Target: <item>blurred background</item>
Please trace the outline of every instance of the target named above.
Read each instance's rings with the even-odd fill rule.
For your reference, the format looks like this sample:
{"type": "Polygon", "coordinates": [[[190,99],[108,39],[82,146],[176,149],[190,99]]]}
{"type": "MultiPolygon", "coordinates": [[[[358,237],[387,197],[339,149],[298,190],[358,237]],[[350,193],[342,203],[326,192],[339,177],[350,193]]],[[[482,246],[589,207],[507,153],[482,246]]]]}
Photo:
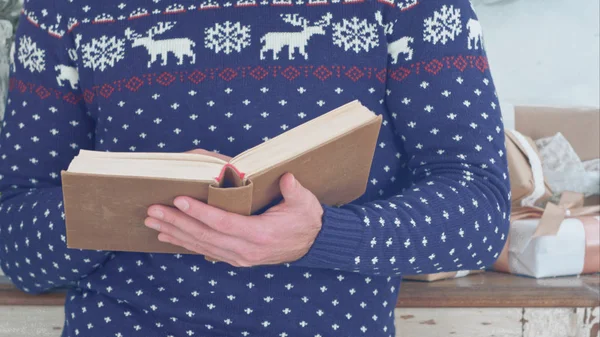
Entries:
{"type": "Polygon", "coordinates": [[[600,1],[593,0],[472,0],[483,28],[485,43],[487,49],[492,72],[502,100],[517,104],[564,106],[568,105],[597,107],[600,103],[599,32],[600,1]]]}

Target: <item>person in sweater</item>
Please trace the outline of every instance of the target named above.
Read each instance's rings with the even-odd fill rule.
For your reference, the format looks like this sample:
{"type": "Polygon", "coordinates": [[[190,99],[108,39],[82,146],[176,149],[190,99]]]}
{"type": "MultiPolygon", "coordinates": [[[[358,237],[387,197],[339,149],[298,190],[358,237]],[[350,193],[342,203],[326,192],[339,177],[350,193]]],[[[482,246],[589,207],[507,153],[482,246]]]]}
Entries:
{"type": "Polygon", "coordinates": [[[76,0],[26,0],[12,51],[10,90],[0,136],[0,266],[13,283],[25,292],[36,294],[67,288],[63,337],[256,336],[264,337],[395,336],[394,313],[403,275],[483,269],[495,262],[505,243],[510,211],[510,192],[501,113],[484,47],[481,27],[469,0],[204,0],[179,2],[128,0],[93,3],[76,0]],[[176,207],[150,206],[146,223],[163,240],[201,254],[157,254],[67,249],[60,174],[80,150],[151,152],[205,151],[230,157],[355,99],[384,118],[366,192],[357,201],[338,207],[323,205],[290,174],[281,178],[282,202],[259,215],[244,217],[223,212],[183,195],[174,200],[176,207]]]}

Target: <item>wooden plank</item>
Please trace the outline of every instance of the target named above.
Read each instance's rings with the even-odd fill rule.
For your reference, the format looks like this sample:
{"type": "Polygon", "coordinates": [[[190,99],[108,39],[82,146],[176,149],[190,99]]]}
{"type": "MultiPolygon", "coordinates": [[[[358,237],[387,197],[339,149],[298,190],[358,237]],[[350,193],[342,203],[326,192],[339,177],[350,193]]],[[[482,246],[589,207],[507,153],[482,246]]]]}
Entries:
{"type": "Polygon", "coordinates": [[[463,337],[490,337],[495,336],[500,337],[522,337],[521,308],[479,309],[475,308],[445,308],[439,309],[411,308],[396,309],[395,315],[396,337],[438,337],[442,336],[463,337]]]}
{"type": "Polygon", "coordinates": [[[58,337],[61,335],[64,318],[64,312],[62,307],[57,307],[15,306],[0,306],[0,337],[58,337]]]}
{"type": "Polygon", "coordinates": [[[542,279],[536,279],[492,272],[487,272],[483,274],[473,275],[461,278],[430,282],[404,281],[401,286],[397,307],[404,308],[481,307],[507,307],[511,308],[524,307],[595,307],[600,306],[599,288],[600,284],[600,274],[588,275],[577,277],[565,277],[542,279]]]}
{"type": "MultiPolygon", "coordinates": [[[[395,311],[396,321],[396,337],[436,337],[441,336],[466,337],[598,337],[598,320],[599,308],[486,308],[440,308],[436,309],[414,308],[402,308],[395,311]]],[[[63,307],[34,306],[0,306],[0,337],[60,337],[64,316],[63,307]]]]}
{"type": "MultiPolygon", "coordinates": [[[[555,308],[596,307],[600,306],[600,297],[599,293],[600,279],[600,274],[577,277],[553,278],[539,280],[491,272],[469,276],[462,278],[431,282],[404,281],[401,286],[400,295],[397,302],[397,307],[404,308],[450,308],[454,307],[469,308],[491,307],[496,308],[548,307],[555,308]]],[[[64,292],[57,292],[41,295],[29,295],[19,291],[5,280],[0,279],[0,305],[62,305],[64,301],[64,292]]]]}
{"type": "Polygon", "coordinates": [[[594,308],[499,308],[495,309],[457,308],[440,308],[436,309],[414,308],[407,308],[395,309],[397,337],[410,337],[414,336],[425,337],[451,336],[458,337],[599,337],[599,307],[594,308]]]}
{"type": "Polygon", "coordinates": [[[26,306],[30,305],[37,306],[64,306],[65,298],[64,292],[54,292],[45,294],[37,295],[28,294],[21,291],[9,284],[3,283],[0,282],[0,309],[3,306],[13,306],[17,305],[22,306],[26,306]]]}
{"type": "Polygon", "coordinates": [[[534,309],[528,308],[524,310],[523,320],[524,324],[523,329],[523,337],[599,337],[599,307],[594,308],[536,308],[534,309]]]}

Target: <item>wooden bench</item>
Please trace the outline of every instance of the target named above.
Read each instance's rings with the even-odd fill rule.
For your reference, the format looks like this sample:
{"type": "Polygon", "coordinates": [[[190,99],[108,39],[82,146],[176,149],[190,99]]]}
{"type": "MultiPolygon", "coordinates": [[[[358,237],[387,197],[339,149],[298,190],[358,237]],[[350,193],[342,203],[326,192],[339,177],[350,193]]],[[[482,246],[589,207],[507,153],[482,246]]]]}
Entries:
{"type": "MultiPolygon", "coordinates": [[[[598,337],[600,328],[599,318],[600,314],[600,274],[538,280],[491,272],[461,278],[430,283],[409,281],[403,282],[396,310],[397,337],[429,337],[438,336],[473,337],[598,337]]],[[[34,296],[18,291],[0,276],[0,337],[59,337],[62,330],[64,294],[56,293],[34,296]]]]}

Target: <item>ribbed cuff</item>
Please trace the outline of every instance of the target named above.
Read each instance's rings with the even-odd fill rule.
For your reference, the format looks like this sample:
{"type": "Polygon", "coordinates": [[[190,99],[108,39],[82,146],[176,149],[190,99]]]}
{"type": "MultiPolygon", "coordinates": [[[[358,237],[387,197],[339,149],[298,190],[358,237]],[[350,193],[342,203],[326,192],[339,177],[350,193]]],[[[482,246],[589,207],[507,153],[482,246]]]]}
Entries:
{"type": "Polygon", "coordinates": [[[344,269],[352,266],[358,250],[363,239],[363,226],[357,215],[350,210],[323,205],[324,212],[322,220],[322,227],[311,248],[305,256],[290,265],[295,266],[317,268],[344,269]]]}

